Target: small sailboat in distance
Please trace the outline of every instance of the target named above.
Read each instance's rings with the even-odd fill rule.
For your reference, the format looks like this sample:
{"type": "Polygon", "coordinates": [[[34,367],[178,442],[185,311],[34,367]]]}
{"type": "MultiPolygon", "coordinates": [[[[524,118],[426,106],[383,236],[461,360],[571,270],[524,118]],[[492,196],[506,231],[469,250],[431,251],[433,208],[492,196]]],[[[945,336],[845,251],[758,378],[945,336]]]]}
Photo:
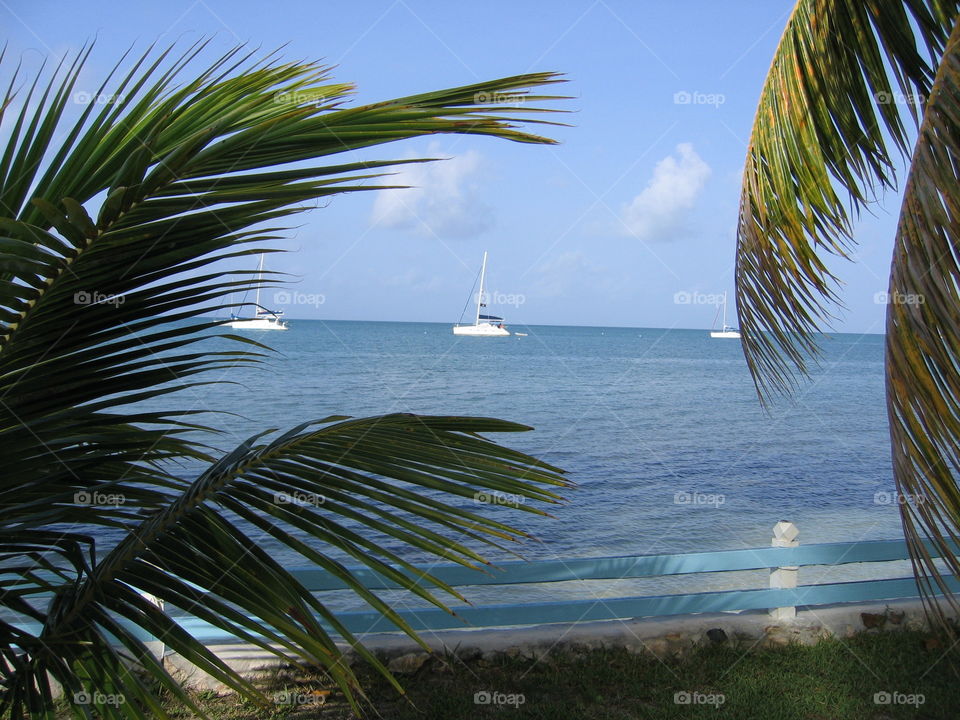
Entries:
{"type": "Polygon", "coordinates": [[[453,327],[453,334],[483,337],[503,337],[511,334],[504,325],[502,317],[482,313],[481,310],[486,307],[484,300],[484,283],[487,258],[487,253],[485,250],[481,269],[479,291],[477,297],[475,322],[470,325],[464,325],[458,324],[453,327]]]}
{"type": "MultiPolygon", "coordinates": [[[[722,329],[719,331],[711,331],[710,336],[713,338],[739,339],[741,336],[737,328],[727,324],[727,315],[726,311],[727,303],[727,293],[724,291],[722,307],[723,319],[722,329]]],[[[721,310],[718,308],[718,316],[721,310]]],[[[716,323],[716,316],[714,322],[714,327],[716,323]]]]}
{"type": "Polygon", "coordinates": [[[244,318],[232,313],[231,320],[223,324],[235,329],[250,330],[289,330],[287,323],[282,319],[283,311],[270,310],[260,305],[260,284],[262,277],[264,258],[264,254],[261,254],[258,270],[256,296],[255,303],[256,311],[253,318],[244,318]]]}

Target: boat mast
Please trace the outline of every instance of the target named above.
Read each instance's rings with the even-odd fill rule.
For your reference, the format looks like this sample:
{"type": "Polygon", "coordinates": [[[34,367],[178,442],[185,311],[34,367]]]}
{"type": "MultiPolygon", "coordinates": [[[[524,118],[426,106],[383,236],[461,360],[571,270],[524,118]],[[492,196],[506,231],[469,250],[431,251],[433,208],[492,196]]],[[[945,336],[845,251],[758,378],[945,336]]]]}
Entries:
{"type": "Polygon", "coordinates": [[[726,331],[727,327],[727,293],[725,290],[724,294],[723,305],[723,320],[722,331],[726,331]]]}
{"type": "Polygon", "coordinates": [[[484,284],[485,269],[487,258],[487,253],[485,250],[483,257],[483,262],[480,277],[479,292],[477,302],[477,307],[475,325],[480,325],[480,312],[483,298],[484,284]]]}
{"type": "Polygon", "coordinates": [[[261,253],[258,269],[256,297],[255,303],[256,305],[255,316],[259,314],[260,306],[260,295],[264,257],[264,253],[261,253]]]}

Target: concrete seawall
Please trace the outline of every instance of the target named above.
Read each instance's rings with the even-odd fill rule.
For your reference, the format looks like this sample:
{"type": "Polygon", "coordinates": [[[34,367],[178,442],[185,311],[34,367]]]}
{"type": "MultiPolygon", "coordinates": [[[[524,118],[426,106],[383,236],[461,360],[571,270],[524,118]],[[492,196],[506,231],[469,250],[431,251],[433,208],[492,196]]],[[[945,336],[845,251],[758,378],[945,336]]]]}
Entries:
{"type": "MultiPolygon", "coordinates": [[[[662,658],[679,657],[697,647],[709,644],[730,644],[745,650],[783,646],[793,643],[812,645],[824,639],[853,637],[856,633],[924,629],[927,624],[920,599],[886,603],[844,604],[798,609],[794,620],[776,620],[766,611],[704,614],[520,627],[453,630],[419,633],[435,654],[452,654],[467,660],[480,657],[493,658],[501,654],[539,658],[556,652],[579,653],[602,648],[622,648],[628,651],[662,658]]],[[[416,672],[432,657],[402,633],[383,633],[361,637],[365,646],[386,660],[391,671],[400,674],[416,672]]],[[[243,675],[251,678],[276,672],[283,665],[277,658],[259,648],[246,644],[223,644],[209,646],[223,661],[243,675]]],[[[189,686],[205,689],[224,690],[218,682],[173,653],[163,659],[177,677],[189,686]]],[[[348,663],[356,663],[356,655],[346,647],[348,663]]]]}

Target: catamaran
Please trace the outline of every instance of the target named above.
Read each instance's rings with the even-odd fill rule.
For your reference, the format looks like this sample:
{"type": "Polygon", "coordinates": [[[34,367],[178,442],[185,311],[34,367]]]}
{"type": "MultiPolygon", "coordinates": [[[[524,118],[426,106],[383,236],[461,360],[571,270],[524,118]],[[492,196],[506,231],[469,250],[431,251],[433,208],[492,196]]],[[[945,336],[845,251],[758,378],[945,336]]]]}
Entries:
{"type": "MultiPolygon", "coordinates": [[[[739,339],[741,336],[736,327],[727,324],[727,314],[726,310],[727,306],[727,293],[724,292],[722,308],[723,316],[722,330],[718,331],[711,331],[710,336],[713,338],[720,338],[739,339]]],[[[716,317],[713,322],[716,323],[716,317]]]]}
{"type": "Polygon", "coordinates": [[[260,285],[262,278],[264,254],[261,254],[258,270],[256,296],[255,303],[256,311],[253,318],[244,318],[231,313],[231,320],[224,324],[235,329],[250,330],[287,330],[288,326],[282,318],[283,311],[270,310],[260,305],[260,285]]]}
{"type": "Polygon", "coordinates": [[[510,333],[503,324],[503,318],[483,313],[482,309],[486,307],[484,300],[484,283],[487,258],[487,253],[485,250],[481,270],[479,292],[477,296],[475,322],[470,325],[464,325],[458,324],[453,327],[453,334],[462,335],[488,337],[497,337],[510,336],[510,333]]]}

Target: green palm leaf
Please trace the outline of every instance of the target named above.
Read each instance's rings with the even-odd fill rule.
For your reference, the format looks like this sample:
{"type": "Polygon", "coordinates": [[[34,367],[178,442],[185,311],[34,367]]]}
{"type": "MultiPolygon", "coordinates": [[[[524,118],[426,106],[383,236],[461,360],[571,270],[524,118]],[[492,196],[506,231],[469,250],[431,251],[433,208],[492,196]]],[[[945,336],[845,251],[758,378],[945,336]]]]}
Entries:
{"type": "Polygon", "coordinates": [[[817,333],[829,322],[839,280],[826,268],[827,256],[852,257],[852,219],[872,200],[878,188],[895,186],[895,162],[909,150],[911,124],[918,127],[899,221],[888,296],[886,350],[887,395],[895,482],[901,495],[901,516],[918,583],[932,618],[944,629],[951,629],[942,602],[956,612],[960,605],[943,580],[947,574],[960,578],[960,563],[951,546],[960,539],[960,494],[955,476],[960,463],[960,326],[957,321],[960,187],[957,162],[960,133],[960,5],[944,0],[905,0],[881,3],[867,0],[800,0],[789,21],[763,90],[747,156],[738,230],[737,292],[744,351],[762,400],[779,390],[787,393],[818,352],[817,333]],[[933,560],[924,539],[940,552],[945,568],[933,560]]]}
{"type": "Polygon", "coordinates": [[[899,152],[907,152],[908,138],[901,111],[918,119],[923,98],[928,97],[938,61],[958,10],[957,3],[944,0],[905,0],[899,3],[864,0],[799,0],[787,25],[762,91],[747,153],[739,214],[736,276],[737,306],[745,356],[762,398],[790,389],[818,352],[817,333],[828,327],[838,302],[838,279],[827,267],[825,256],[850,257],[854,242],[849,207],[855,214],[873,199],[878,188],[894,185],[894,161],[887,143],[891,140],[899,152]]]}
{"type": "MultiPolygon", "coordinates": [[[[519,497],[555,503],[562,499],[540,485],[565,485],[557,469],[477,437],[476,432],[529,430],[523,426],[489,419],[392,415],[358,420],[322,421],[300,426],[265,444],[254,437],[213,464],[165,508],[142,521],[131,520],[125,538],[74,584],[61,588],[44,619],[43,640],[62,662],[67,648],[71,665],[102,662],[105,629],[114,633],[138,661],[150,656],[140,640],[116,622],[121,617],[161,638],[166,645],[225,683],[238,686],[237,679],[209,651],[139,594],[144,591],[294,663],[322,666],[344,688],[358,689],[328,630],[334,630],[376,666],[382,668],[349,631],[279,563],[222,511],[227,510],[320,568],[335,574],[367,603],[416,637],[399,615],[360,582],[337,555],[369,567],[439,607],[449,609],[431,592],[434,586],[463,600],[454,590],[405,561],[399,553],[364,537],[365,528],[409,548],[479,569],[488,562],[457,540],[465,534],[492,542],[518,539],[523,534],[500,522],[433,497],[403,490],[377,478],[399,478],[407,485],[471,499],[484,489],[508,488],[519,497]]],[[[137,675],[113,671],[117,676],[99,692],[136,698],[148,692],[137,675]]],[[[61,678],[42,652],[34,656],[36,672],[49,671],[70,689],[71,673],[61,678]]],[[[116,650],[110,668],[122,667],[122,658],[116,650]]],[[[533,513],[544,514],[541,509],[519,504],[533,513]]]]}
{"type": "MultiPolygon", "coordinates": [[[[19,102],[0,162],[0,441],[5,449],[0,528],[3,606],[33,626],[0,618],[1,711],[16,717],[51,717],[50,676],[67,692],[127,699],[95,708],[104,717],[162,717],[154,682],[189,700],[147,650],[145,636],[157,637],[211,675],[254,698],[265,699],[140,593],[145,592],[292,661],[324,667],[356,706],[358,688],[331,637],[341,635],[384,672],[329,611],[253,540],[266,534],[293,553],[340,576],[359,597],[403,626],[399,617],[346,569],[345,561],[370,567],[440,607],[435,590],[460,598],[453,589],[416,570],[401,554],[401,547],[478,568],[488,563],[468,542],[505,548],[524,533],[467,506],[479,491],[509,492],[537,503],[561,500],[546,487],[567,485],[559,470],[485,440],[478,434],[529,429],[497,420],[396,415],[358,420],[331,418],[287,431],[267,442],[260,435],[223,455],[203,439],[215,430],[176,404],[177,392],[204,381],[206,371],[255,362],[269,349],[200,318],[223,305],[230,293],[283,280],[218,270],[221,261],[266,252],[283,231],[282,221],[316,198],[386,186],[371,183],[388,167],[422,160],[383,160],[322,165],[326,156],[433,133],[481,134],[527,143],[554,142],[520,128],[522,123],[551,125],[540,103],[558,99],[531,90],[560,81],[552,73],[531,74],[361,106],[347,105],[352,86],[330,82],[326,68],[233,49],[193,76],[187,75],[206,49],[201,42],[180,53],[147,51],[122,72],[119,63],[98,91],[112,102],[87,105],[57,147],[89,48],[61,64],[44,85],[39,76],[18,96],[14,78],[0,104],[0,118],[19,102]],[[525,98],[505,115],[479,100],[504,93],[525,98]],[[83,504],[79,497],[121,497],[120,506],[83,504]],[[324,499],[316,508],[283,500],[300,495],[324,499]]],[[[89,706],[72,705],[73,713],[83,717],[89,706]]],[[[518,504],[518,510],[543,513],[533,505],[518,504]]]]}
{"type": "Polygon", "coordinates": [[[960,602],[945,586],[944,574],[960,577],[960,562],[949,543],[960,538],[960,495],[954,474],[960,465],[960,381],[956,366],[960,353],[960,325],[958,321],[960,265],[957,254],[957,241],[960,236],[960,175],[957,164],[960,148],[960,17],[949,41],[927,105],[907,180],[895,247],[889,291],[886,352],[888,375],[889,412],[896,483],[901,496],[900,510],[915,569],[929,607],[942,626],[948,626],[947,617],[933,593],[940,592],[954,612],[960,609],[960,602]],[[933,560],[923,541],[926,537],[941,551],[945,569],[933,560]]]}

